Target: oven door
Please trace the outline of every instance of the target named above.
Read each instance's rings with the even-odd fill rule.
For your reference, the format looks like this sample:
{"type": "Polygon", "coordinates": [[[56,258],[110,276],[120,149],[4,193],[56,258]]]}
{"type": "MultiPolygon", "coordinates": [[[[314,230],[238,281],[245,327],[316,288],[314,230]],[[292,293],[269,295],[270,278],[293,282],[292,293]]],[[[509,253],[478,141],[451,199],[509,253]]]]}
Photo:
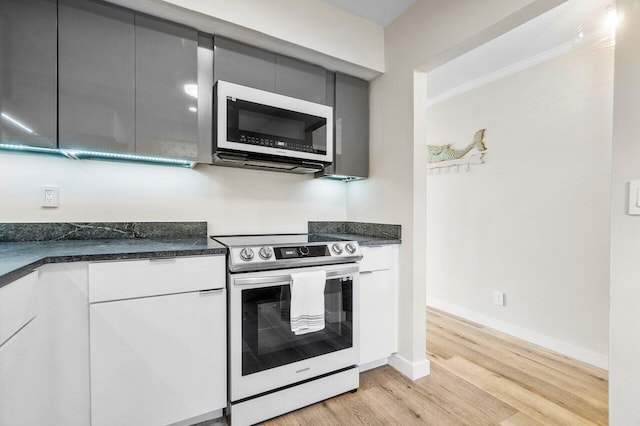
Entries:
{"type": "Polygon", "coordinates": [[[234,402],[265,392],[273,390],[357,364],[359,347],[359,303],[358,299],[359,269],[357,263],[316,267],[230,275],[230,399],[234,402]],[[325,270],[327,275],[325,290],[325,328],[320,331],[297,336],[291,330],[289,317],[291,272],[325,270]]]}
{"type": "Polygon", "coordinates": [[[314,161],[324,163],[333,163],[333,108],[328,106],[218,80],[215,87],[215,141],[217,148],[314,161]]]}

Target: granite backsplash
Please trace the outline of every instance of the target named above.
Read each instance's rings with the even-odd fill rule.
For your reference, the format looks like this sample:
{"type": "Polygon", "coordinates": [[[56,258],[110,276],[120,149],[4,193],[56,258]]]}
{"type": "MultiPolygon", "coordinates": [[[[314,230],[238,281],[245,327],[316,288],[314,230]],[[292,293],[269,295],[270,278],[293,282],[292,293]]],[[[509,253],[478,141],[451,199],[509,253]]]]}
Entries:
{"type": "Polygon", "coordinates": [[[163,239],[172,238],[176,239],[198,237],[207,238],[207,222],[91,222],[87,223],[69,222],[58,222],[56,223],[0,223],[0,242],[52,241],[75,240],[129,239],[163,239]]]}
{"type": "Polygon", "coordinates": [[[308,222],[308,232],[312,234],[352,234],[401,240],[401,225],[396,225],[358,222],[322,222],[308,222]]]}

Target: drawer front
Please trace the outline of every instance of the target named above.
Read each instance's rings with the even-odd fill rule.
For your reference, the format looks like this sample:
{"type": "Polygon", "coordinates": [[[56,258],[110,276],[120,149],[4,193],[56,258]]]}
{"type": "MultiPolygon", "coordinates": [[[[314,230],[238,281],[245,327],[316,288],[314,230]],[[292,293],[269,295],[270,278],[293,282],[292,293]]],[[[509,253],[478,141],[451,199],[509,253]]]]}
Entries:
{"type": "Polygon", "coordinates": [[[165,425],[174,424],[225,407],[227,383],[226,376],[226,296],[225,289],[213,292],[180,294],[97,304],[90,306],[91,414],[93,426],[141,425],[165,425]]]}
{"type": "Polygon", "coordinates": [[[14,334],[37,315],[38,305],[38,297],[37,288],[38,272],[35,271],[1,288],[0,289],[0,345],[4,343],[14,334]]]}
{"type": "Polygon", "coordinates": [[[396,251],[394,246],[378,246],[374,247],[361,247],[363,258],[360,264],[360,271],[363,272],[392,269],[394,264],[394,256],[396,256],[396,251]]]}
{"type": "Polygon", "coordinates": [[[161,295],[222,288],[226,287],[225,256],[200,256],[192,257],[163,258],[127,261],[105,262],[98,262],[89,264],[89,302],[91,303],[161,295]]]}

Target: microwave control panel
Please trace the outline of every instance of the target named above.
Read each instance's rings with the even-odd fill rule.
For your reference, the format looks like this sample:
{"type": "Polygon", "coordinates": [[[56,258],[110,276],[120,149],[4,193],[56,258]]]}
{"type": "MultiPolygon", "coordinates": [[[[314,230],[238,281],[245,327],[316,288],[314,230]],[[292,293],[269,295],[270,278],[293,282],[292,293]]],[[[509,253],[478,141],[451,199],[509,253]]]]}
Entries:
{"type": "Polygon", "coordinates": [[[326,153],[326,151],[319,150],[310,145],[304,144],[304,141],[274,139],[267,137],[264,135],[250,135],[241,133],[238,142],[246,144],[268,147],[274,148],[278,148],[295,151],[315,153],[326,153]]]}

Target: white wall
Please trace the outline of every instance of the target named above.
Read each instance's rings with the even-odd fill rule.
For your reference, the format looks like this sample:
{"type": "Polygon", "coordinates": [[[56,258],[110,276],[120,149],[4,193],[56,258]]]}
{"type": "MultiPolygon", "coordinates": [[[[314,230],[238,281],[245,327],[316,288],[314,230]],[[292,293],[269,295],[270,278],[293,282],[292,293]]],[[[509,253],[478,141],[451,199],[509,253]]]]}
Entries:
{"type": "Polygon", "coordinates": [[[384,71],[383,33],[381,27],[347,12],[342,9],[320,0],[235,0],[231,1],[225,0],[163,0],[163,1],[208,15],[284,40],[291,41],[311,49],[373,69],[384,71]]]}
{"type": "Polygon", "coordinates": [[[187,25],[208,33],[224,36],[323,66],[329,69],[361,77],[368,80],[384,72],[384,33],[381,27],[322,0],[107,0],[110,2],[187,25]]]}
{"type": "Polygon", "coordinates": [[[418,100],[423,92],[423,78],[414,76],[414,70],[427,64],[426,69],[484,43],[562,2],[561,0],[496,0],[488,1],[466,0],[419,0],[397,19],[385,28],[385,74],[372,81],[370,92],[370,180],[348,183],[348,219],[353,220],[402,224],[404,241],[400,248],[399,329],[399,356],[418,368],[425,363],[425,327],[426,269],[424,261],[426,254],[425,214],[426,210],[426,138],[419,123],[414,123],[414,114],[420,117],[426,105],[419,101],[414,104],[414,90],[418,90],[418,100]]]}
{"type": "Polygon", "coordinates": [[[427,303],[474,319],[482,318],[485,324],[499,328],[507,323],[510,331],[520,329],[519,337],[538,337],[536,342],[602,367],[607,368],[608,339],[610,175],[614,50],[585,48],[558,57],[431,106],[427,110],[427,140],[430,145],[453,144],[457,149],[467,146],[477,129],[486,128],[485,140],[489,149],[485,165],[473,166],[469,173],[430,175],[427,180],[427,303]],[[506,307],[495,306],[492,300],[494,290],[506,292],[506,307]]]}
{"type": "Polygon", "coordinates": [[[611,426],[640,424],[640,334],[640,216],[627,216],[628,180],[640,179],[640,57],[638,49],[640,42],[640,2],[636,0],[618,0],[617,7],[625,16],[619,28],[616,47],[614,109],[613,157],[611,224],[611,286],[609,406],[611,426]]]}
{"type": "Polygon", "coordinates": [[[321,179],[314,180],[311,176],[199,165],[194,169],[127,163],[120,163],[0,153],[0,222],[125,221],[208,221],[210,234],[306,232],[308,220],[346,220],[346,183],[321,179]],[[39,206],[41,184],[59,184],[60,208],[48,209],[39,206]]]}

